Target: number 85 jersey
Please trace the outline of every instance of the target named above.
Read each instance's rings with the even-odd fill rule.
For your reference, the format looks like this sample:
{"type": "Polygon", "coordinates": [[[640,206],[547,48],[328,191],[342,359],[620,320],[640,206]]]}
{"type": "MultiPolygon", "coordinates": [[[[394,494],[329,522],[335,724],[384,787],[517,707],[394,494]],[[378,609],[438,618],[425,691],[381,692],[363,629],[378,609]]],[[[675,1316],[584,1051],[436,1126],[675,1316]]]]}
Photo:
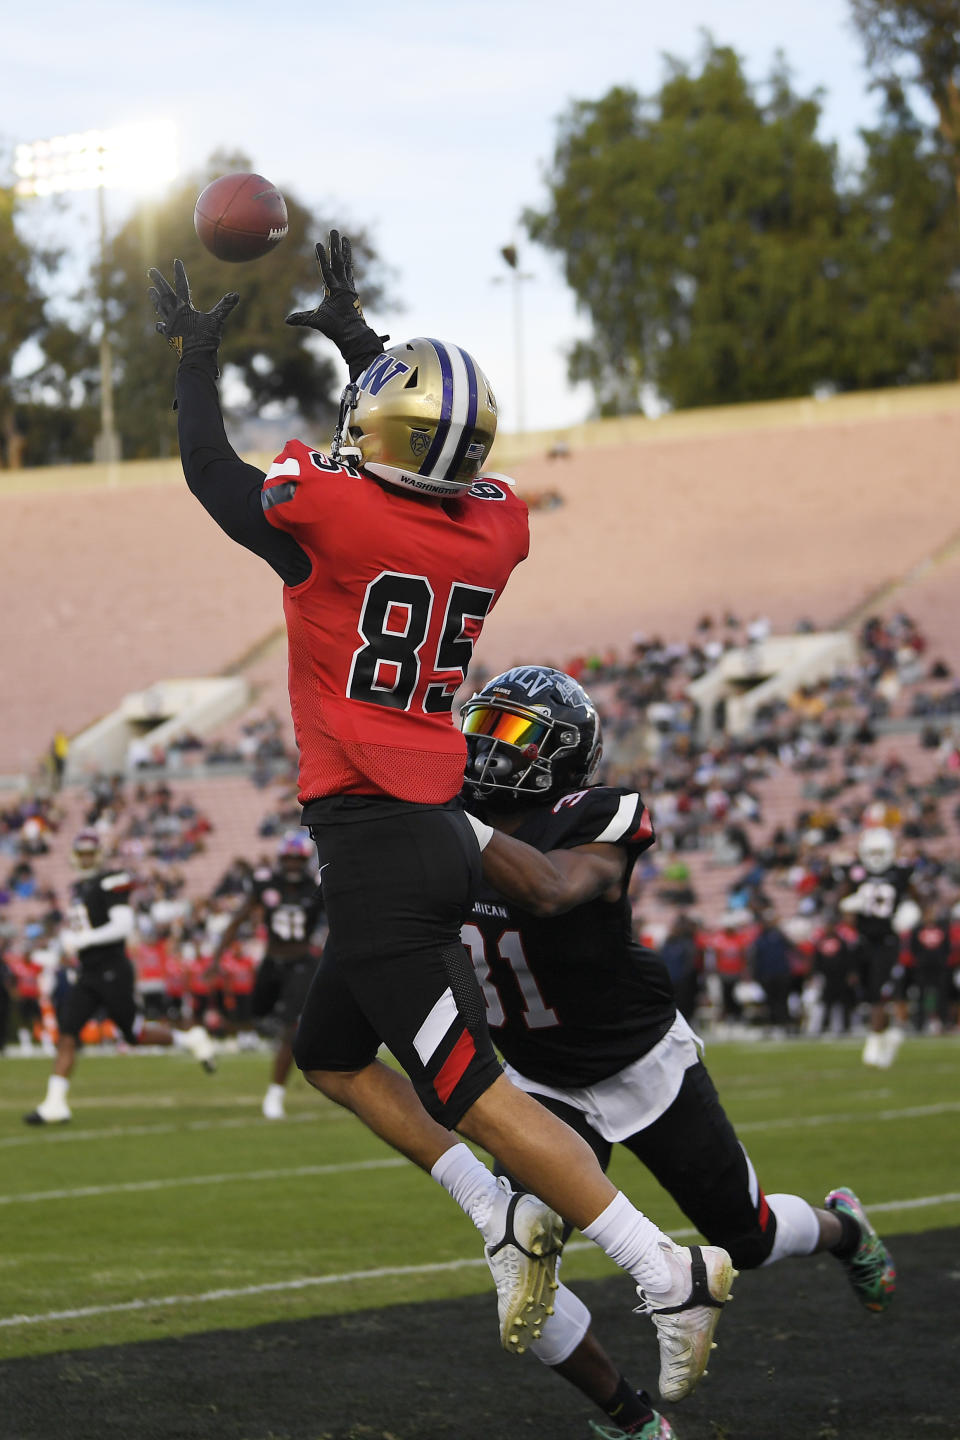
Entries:
{"type": "Polygon", "coordinates": [[[291,534],[310,558],[312,570],[308,580],[283,590],[288,639],[291,710],[300,754],[300,803],[333,794],[385,795],[412,802],[443,804],[461,789],[466,753],[464,737],[452,722],[453,699],[466,674],[475,641],[515,566],[528,554],[527,508],[504,479],[483,476],[464,494],[437,501],[395,490],[294,440],[288,443],[265,477],[261,498],[267,522],[291,534]]]}
{"type": "Polygon", "coordinates": [[[558,1087],[582,1087],[610,1077],[648,1052],[664,1035],[677,1017],[672,987],[663,963],[634,940],[627,884],[636,859],[654,840],[641,796],[615,787],[597,787],[568,795],[531,813],[512,835],[543,852],[600,842],[621,845],[627,852],[626,876],[619,901],[609,902],[599,898],[552,918],[535,917],[484,884],[461,934],[484,993],[491,1036],[506,1060],[528,1078],[558,1087]]]}

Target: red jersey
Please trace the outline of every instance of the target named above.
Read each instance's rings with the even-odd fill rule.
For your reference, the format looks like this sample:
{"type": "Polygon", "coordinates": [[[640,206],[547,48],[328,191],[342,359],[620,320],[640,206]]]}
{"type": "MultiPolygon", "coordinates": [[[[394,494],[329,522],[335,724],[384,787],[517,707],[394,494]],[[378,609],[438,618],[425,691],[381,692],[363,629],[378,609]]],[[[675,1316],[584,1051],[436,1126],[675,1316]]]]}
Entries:
{"type": "Polygon", "coordinates": [[[262,500],[268,523],[291,534],[313,563],[310,578],[283,591],[289,650],[288,674],[292,716],[300,754],[300,803],[331,794],[383,795],[420,803],[444,803],[460,792],[466,757],[465,740],[452,720],[453,699],[466,674],[476,639],[515,566],[528,554],[528,510],[505,480],[482,476],[465,494],[438,502],[396,491],[293,440],[288,443],[265,477],[262,500]]]}

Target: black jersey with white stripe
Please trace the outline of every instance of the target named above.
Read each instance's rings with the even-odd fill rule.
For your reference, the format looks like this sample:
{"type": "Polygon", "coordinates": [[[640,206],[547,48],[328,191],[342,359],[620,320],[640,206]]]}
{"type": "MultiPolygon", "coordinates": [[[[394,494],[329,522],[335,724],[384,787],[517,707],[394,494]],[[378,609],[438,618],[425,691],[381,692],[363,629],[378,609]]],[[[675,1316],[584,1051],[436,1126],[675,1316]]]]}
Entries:
{"type": "Polygon", "coordinates": [[[851,894],[856,896],[858,910],[851,916],[861,937],[868,944],[892,944],[896,937],[893,920],[899,906],[906,897],[910,888],[913,869],[911,864],[897,863],[878,873],[869,871],[861,862],[856,861],[845,868],[845,879],[851,894]]]}
{"type": "Polygon", "coordinates": [[[484,884],[462,935],[485,995],[491,1036],[506,1060],[531,1079],[558,1086],[583,1086],[611,1076],[649,1051],[673,1024],[676,1013],[672,986],[661,960],[634,940],[627,886],[636,859],[654,840],[649,817],[638,793],[612,787],[597,787],[565,796],[530,813],[513,835],[544,853],[600,842],[622,846],[628,854],[622,895],[614,902],[596,899],[554,918],[535,917],[484,884]]]}
{"type": "MultiPolygon", "coordinates": [[[[129,906],[134,880],[128,872],[115,870],[96,873],[77,880],[72,885],[66,919],[67,928],[82,938],[88,932],[111,923],[111,910],[119,906],[129,906]]],[[[96,970],[125,959],[127,955],[125,939],[118,939],[100,943],[84,944],[77,950],[77,959],[81,969],[96,970]]]]}
{"type": "Polygon", "coordinates": [[[322,890],[306,870],[301,877],[285,874],[282,865],[273,870],[262,868],[253,873],[252,896],[262,908],[268,933],[266,954],[274,958],[288,960],[309,951],[310,941],[325,912],[322,890]]]}

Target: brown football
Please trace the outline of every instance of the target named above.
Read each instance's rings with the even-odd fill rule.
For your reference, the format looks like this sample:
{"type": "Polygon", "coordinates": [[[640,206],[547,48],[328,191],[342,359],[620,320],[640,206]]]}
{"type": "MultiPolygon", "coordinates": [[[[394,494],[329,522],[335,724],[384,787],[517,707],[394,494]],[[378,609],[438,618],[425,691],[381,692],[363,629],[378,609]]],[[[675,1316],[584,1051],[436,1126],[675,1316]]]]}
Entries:
{"type": "Polygon", "coordinates": [[[194,221],[198,236],[208,250],[224,262],[239,262],[254,260],[268,253],[286,236],[288,228],[287,210],[283,196],[272,183],[259,174],[240,172],[226,175],[215,180],[203,190],[196,203],[194,221]]]}

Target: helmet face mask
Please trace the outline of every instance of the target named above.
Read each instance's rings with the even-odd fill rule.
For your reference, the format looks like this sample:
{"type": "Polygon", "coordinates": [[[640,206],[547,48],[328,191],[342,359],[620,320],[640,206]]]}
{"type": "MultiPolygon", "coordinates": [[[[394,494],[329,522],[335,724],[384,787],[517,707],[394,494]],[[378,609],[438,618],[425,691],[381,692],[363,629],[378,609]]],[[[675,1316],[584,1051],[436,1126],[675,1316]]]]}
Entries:
{"type": "Polygon", "coordinates": [[[462,708],[461,724],[469,751],[464,784],[469,795],[495,809],[524,804],[551,802],[568,792],[588,787],[595,775],[602,751],[598,715],[588,695],[572,678],[547,666],[516,667],[492,680],[462,708]]]}
{"type": "Polygon", "coordinates": [[[277,851],[277,863],[281,871],[291,879],[296,879],[306,875],[313,850],[313,844],[309,837],[301,831],[290,831],[282,839],[277,851]]]}
{"type": "Polygon", "coordinates": [[[101,867],[103,860],[103,854],[100,837],[95,830],[82,830],[74,839],[71,850],[71,865],[81,878],[95,874],[101,867]]]}
{"type": "Polygon", "coordinates": [[[881,873],[890,867],[894,862],[896,850],[894,838],[890,831],[880,827],[865,830],[860,838],[858,849],[859,858],[866,869],[872,873],[881,873]]]}
{"type": "Polygon", "coordinates": [[[386,482],[425,495],[443,496],[465,493],[478,477],[496,436],[497,405],[488,381],[472,357],[458,346],[421,337],[382,352],[356,381],[343,391],[338,427],[332,451],[334,458],[352,461],[386,482]]]}

